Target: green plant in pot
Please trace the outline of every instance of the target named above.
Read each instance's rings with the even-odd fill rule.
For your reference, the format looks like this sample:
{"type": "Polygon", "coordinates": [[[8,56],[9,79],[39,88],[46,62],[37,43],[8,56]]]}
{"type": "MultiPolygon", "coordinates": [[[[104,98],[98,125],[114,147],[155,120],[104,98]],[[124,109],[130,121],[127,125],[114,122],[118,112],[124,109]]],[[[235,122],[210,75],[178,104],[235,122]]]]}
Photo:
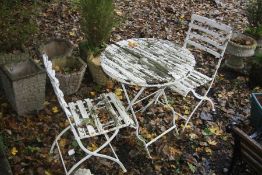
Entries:
{"type": "Polygon", "coordinates": [[[256,52],[262,52],[262,0],[249,0],[246,7],[246,14],[249,24],[248,29],[247,27],[246,33],[253,37],[257,42],[257,47],[256,52]]]}
{"type": "Polygon", "coordinates": [[[108,41],[111,34],[112,29],[115,23],[114,6],[112,0],[79,0],[79,5],[81,12],[81,28],[87,40],[79,45],[80,49],[80,54],[83,59],[87,61],[88,67],[93,79],[96,83],[101,85],[105,85],[108,79],[104,72],[103,72],[100,64],[100,60],[99,56],[105,47],[105,43],[108,41]]]}

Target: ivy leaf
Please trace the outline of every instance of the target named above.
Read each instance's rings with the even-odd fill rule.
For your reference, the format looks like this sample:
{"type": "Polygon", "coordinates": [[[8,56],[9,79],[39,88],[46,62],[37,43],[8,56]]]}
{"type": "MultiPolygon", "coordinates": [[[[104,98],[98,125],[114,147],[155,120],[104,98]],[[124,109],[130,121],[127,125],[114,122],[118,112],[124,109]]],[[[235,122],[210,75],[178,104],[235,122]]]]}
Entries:
{"type": "Polygon", "coordinates": [[[190,163],[187,163],[189,168],[192,173],[195,173],[196,171],[196,167],[190,163]]]}
{"type": "Polygon", "coordinates": [[[204,136],[208,136],[213,135],[213,131],[212,133],[209,128],[205,128],[202,132],[202,133],[204,136]]]}

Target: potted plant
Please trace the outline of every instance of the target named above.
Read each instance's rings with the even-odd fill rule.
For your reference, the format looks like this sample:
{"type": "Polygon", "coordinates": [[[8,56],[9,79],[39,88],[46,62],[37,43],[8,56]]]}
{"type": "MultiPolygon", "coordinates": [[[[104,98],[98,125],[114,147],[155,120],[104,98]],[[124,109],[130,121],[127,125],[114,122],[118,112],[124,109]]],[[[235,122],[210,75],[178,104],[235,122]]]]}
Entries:
{"type": "Polygon", "coordinates": [[[74,48],[74,45],[69,40],[61,39],[52,39],[40,47],[40,53],[42,54],[44,53],[48,55],[53,64],[53,69],[57,70],[56,71],[56,76],[58,79],[60,83],[60,87],[63,92],[65,95],[69,95],[73,94],[78,91],[79,88],[83,79],[84,74],[86,70],[86,63],[83,62],[80,58],[71,56],[74,48]]]}
{"type": "Polygon", "coordinates": [[[246,35],[238,33],[233,33],[233,34],[228,44],[226,51],[230,56],[226,59],[225,63],[227,67],[237,70],[242,69],[244,66],[243,62],[243,58],[248,57],[250,57],[254,55],[257,44],[255,40],[252,38],[246,35]]]}
{"type": "Polygon", "coordinates": [[[7,99],[15,111],[20,115],[25,114],[29,112],[42,109],[45,99],[45,89],[46,75],[44,70],[31,59],[26,60],[21,62],[2,65],[1,68],[2,72],[1,77],[3,88],[5,92],[7,99]]]}
{"type": "Polygon", "coordinates": [[[249,0],[249,1],[247,4],[246,10],[246,14],[249,24],[249,26],[247,30],[246,29],[246,33],[253,37],[257,42],[257,47],[256,52],[258,53],[262,53],[262,1],[260,0],[249,0]]]}
{"type": "Polygon", "coordinates": [[[58,79],[60,83],[60,87],[61,89],[65,95],[69,95],[73,94],[78,91],[79,88],[83,79],[86,69],[87,65],[86,64],[83,60],[78,57],[74,57],[70,56],[71,57],[56,57],[52,59],[53,67],[54,70],[56,70],[56,76],[58,79]]]}
{"type": "Polygon", "coordinates": [[[261,131],[262,129],[262,93],[252,93],[251,96],[251,122],[253,126],[254,126],[257,131],[261,131]]]}
{"type": "Polygon", "coordinates": [[[102,0],[79,0],[79,4],[81,15],[81,28],[85,36],[86,40],[79,45],[80,50],[80,54],[83,59],[87,61],[88,67],[93,79],[96,83],[100,85],[104,85],[107,83],[108,79],[101,67],[100,62],[100,58],[99,56],[101,52],[105,48],[105,44],[109,39],[112,29],[115,23],[114,6],[112,0],[100,1],[102,0]]]}

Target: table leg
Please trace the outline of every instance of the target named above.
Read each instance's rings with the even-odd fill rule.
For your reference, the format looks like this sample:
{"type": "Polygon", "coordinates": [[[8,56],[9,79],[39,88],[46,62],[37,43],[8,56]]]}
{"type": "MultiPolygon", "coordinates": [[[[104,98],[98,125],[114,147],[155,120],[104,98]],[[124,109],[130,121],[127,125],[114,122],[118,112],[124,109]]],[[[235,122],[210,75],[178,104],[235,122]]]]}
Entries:
{"type": "Polygon", "coordinates": [[[151,157],[149,152],[148,147],[150,145],[159,139],[166,134],[175,129],[176,133],[179,134],[178,129],[176,123],[176,119],[175,119],[177,114],[173,108],[169,103],[167,97],[165,93],[165,87],[162,88],[139,100],[138,99],[145,90],[145,87],[142,87],[140,90],[132,100],[130,100],[126,89],[124,84],[122,84],[122,88],[123,90],[128,103],[128,108],[126,109],[127,111],[130,110],[135,121],[136,127],[136,135],[139,140],[143,143],[149,157],[151,157]],[[142,113],[146,111],[146,109],[154,103],[156,104],[159,103],[168,107],[169,107],[172,112],[173,116],[173,120],[172,125],[174,125],[153,139],[147,143],[144,138],[140,135],[139,134],[139,123],[138,121],[135,113],[136,113],[133,108],[133,105],[150,97],[151,96],[153,96],[153,98],[149,101],[147,105],[142,108],[141,111],[142,113]],[[163,96],[164,102],[162,102],[158,99],[162,96],[163,96]]]}
{"type": "MultiPolygon", "coordinates": [[[[122,90],[123,88],[124,93],[129,105],[128,107],[130,108],[132,115],[135,121],[136,127],[136,136],[143,144],[146,150],[149,157],[152,158],[149,151],[147,147],[146,141],[144,139],[140,134],[139,136],[139,123],[136,117],[134,110],[133,111],[133,106],[132,106],[142,93],[143,92],[145,88],[142,88],[132,101],[131,102],[127,92],[124,84],[120,84],[122,85],[122,90]]],[[[128,108],[127,110],[129,110],[128,108]]]]}

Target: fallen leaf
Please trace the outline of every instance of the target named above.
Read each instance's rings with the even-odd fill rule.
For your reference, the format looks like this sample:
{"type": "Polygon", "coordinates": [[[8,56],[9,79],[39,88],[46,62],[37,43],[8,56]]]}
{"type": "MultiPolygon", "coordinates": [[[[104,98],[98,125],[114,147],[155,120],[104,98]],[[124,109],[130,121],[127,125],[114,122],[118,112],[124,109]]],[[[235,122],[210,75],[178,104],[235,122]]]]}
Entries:
{"type": "Polygon", "coordinates": [[[49,171],[45,170],[45,175],[52,175],[49,171]]]}
{"type": "Polygon", "coordinates": [[[211,128],[209,128],[210,132],[214,133],[212,134],[218,135],[216,136],[222,135],[223,131],[217,126],[211,126],[211,128]]]}
{"type": "Polygon", "coordinates": [[[205,150],[206,153],[211,154],[212,154],[212,150],[208,147],[206,147],[205,150]]]}
{"type": "Polygon", "coordinates": [[[67,139],[60,139],[59,141],[59,145],[61,148],[65,147],[65,146],[67,143],[67,139]]]}
{"type": "Polygon", "coordinates": [[[14,157],[18,152],[18,151],[16,147],[14,147],[11,149],[11,153],[14,157]]]}
{"type": "Polygon", "coordinates": [[[114,90],[116,91],[114,92],[116,96],[121,96],[122,94],[122,89],[118,88],[114,90]]]}
{"type": "Polygon", "coordinates": [[[96,94],[97,93],[93,91],[89,93],[92,95],[90,96],[95,96],[96,94]]]}
{"type": "Polygon", "coordinates": [[[185,110],[184,114],[185,112],[185,115],[189,115],[189,110],[185,110]]]}
{"type": "Polygon", "coordinates": [[[195,139],[199,137],[194,133],[191,133],[189,134],[190,138],[191,139],[195,139]]]}
{"type": "Polygon", "coordinates": [[[70,34],[68,35],[72,36],[76,36],[75,32],[73,31],[72,31],[68,33],[70,34]]]}
{"type": "Polygon", "coordinates": [[[209,141],[207,141],[209,145],[215,146],[216,144],[217,146],[217,142],[213,140],[209,139],[207,140],[209,141]]]}
{"type": "Polygon", "coordinates": [[[128,46],[132,48],[137,47],[139,45],[134,41],[128,41],[128,46]]]}
{"type": "Polygon", "coordinates": [[[94,151],[98,148],[96,144],[94,143],[92,143],[92,145],[91,143],[89,147],[88,145],[88,149],[91,151],[94,151]]]}
{"type": "Polygon", "coordinates": [[[52,107],[52,112],[54,113],[58,113],[59,111],[58,107],[57,106],[53,106],[55,107],[52,107]]]}

